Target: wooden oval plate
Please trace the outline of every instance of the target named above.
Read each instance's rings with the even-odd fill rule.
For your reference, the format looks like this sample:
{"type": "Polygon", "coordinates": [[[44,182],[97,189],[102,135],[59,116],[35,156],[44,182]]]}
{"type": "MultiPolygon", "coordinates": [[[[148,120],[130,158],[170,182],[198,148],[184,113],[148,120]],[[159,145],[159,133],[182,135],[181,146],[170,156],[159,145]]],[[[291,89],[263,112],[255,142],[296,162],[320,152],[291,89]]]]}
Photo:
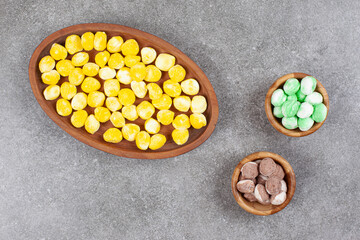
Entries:
{"type": "MultiPolygon", "coordinates": [[[[70,135],[86,144],[103,151],[116,155],[129,158],[152,159],[156,159],[173,157],[187,152],[197,147],[209,138],[215,128],[219,112],[217,99],[213,87],[205,74],[198,65],[178,49],[169,43],[151,34],[135,29],[121,25],[101,23],[84,24],[74,25],[60,30],[52,34],[43,40],[33,53],[29,65],[29,79],[34,94],[41,107],[52,120],[70,135]],[[109,143],[104,141],[102,135],[108,128],[113,127],[110,121],[104,123],[96,133],[92,135],[86,132],[84,128],[78,129],[72,126],[70,121],[71,115],[67,117],[58,116],[55,106],[57,100],[46,101],[42,94],[47,85],[43,84],[41,80],[41,74],[38,68],[39,60],[46,55],[49,55],[49,51],[53,43],[58,43],[64,46],[66,37],[73,34],[81,35],[88,31],[92,32],[105,31],[109,39],[114,36],[119,36],[123,37],[124,41],[132,38],[138,41],[140,48],[149,46],[154,48],[158,54],[163,53],[168,53],[176,56],[176,64],[180,64],[186,69],[187,73],[186,78],[193,78],[197,79],[200,85],[200,90],[199,95],[203,95],[207,99],[208,105],[207,109],[204,113],[207,119],[207,126],[197,130],[193,128],[189,128],[189,140],[183,145],[179,146],[172,140],[171,133],[173,129],[172,125],[166,126],[162,126],[160,133],[164,134],[167,138],[167,143],[160,149],[154,151],[150,150],[142,151],[137,148],[135,142],[131,142],[124,140],[117,144],[109,143]]],[[[167,72],[163,72],[161,80],[157,82],[161,87],[163,82],[169,78],[167,72]]],[[[89,61],[94,62],[94,58],[97,51],[93,50],[89,52],[90,57],[89,61]]],[[[144,120],[138,119],[134,122],[139,125],[143,131],[144,120]]],[[[142,100],[149,100],[148,95],[145,98],[136,100],[135,105],[139,104],[142,100]]],[[[172,106],[171,109],[176,115],[181,113],[172,106]]],[[[67,81],[67,77],[62,77],[58,84],[67,81]]],[[[93,113],[93,108],[88,106],[86,109],[89,113],[93,113]]],[[[71,59],[72,55],[68,55],[67,59],[71,59]]],[[[121,84],[121,88],[125,88],[125,85],[121,84]]],[[[82,89],[78,86],[78,93],[82,89]]],[[[157,110],[153,116],[156,118],[157,110]]],[[[103,80],[97,77],[102,83],[103,80]]]]}

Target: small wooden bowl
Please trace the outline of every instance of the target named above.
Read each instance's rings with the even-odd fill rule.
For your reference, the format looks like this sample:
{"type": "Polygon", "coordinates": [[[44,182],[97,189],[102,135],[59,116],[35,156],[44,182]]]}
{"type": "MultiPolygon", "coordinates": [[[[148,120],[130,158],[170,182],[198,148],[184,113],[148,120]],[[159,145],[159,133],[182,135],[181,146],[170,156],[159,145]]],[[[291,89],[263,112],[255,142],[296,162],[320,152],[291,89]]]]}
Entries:
{"type": "Polygon", "coordinates": [[[288,205],[292,198],[295,192],[296,187],[296,183],[295,174],[291,166],[284,158],[277,154],[269,152],[257,152],[247,156],[239,162],[234,171],[232,177],[231,184],[232,190],[234,197],[237,202],[243,209],[252,214],[265,216],[274,214],[282,210],[288,205]],[[286,181],[287,185],[287,197],[284,203],[280,205],[263,205],[257,202],[251,202],[247,201],[237,189],[236,185],[239,180],[240,173],[242,167],[245,163],[265,158],[265,157],[269,157],[273,159],[277,163],[283,167],[285,174],[284,180],[286,181]]]}
{"type": "MultiPolygon", "coordinates": [[[[300,80],[305,77],[311,75],[303,73],[290,73],[279,78],[275,81],[269,89],[266,96],[265,101],[265,111],[268,119],[273,127],[278,131],[288,136],[295,137],[301,137],[306,136],[315,132],[322,126],[326,119],[319,123],[315,123],[312,128],[306,131],[302,131],[298,128],[291,130],[287,129],[281,124],[281,120],[277,118],[273,115],[273,107],[271,103],[271,97],[274,91],[278,89],[283,87],[284,83],[290,78],[296,78],[300,80]]],[[[329,113],[329,98],[326,90],[320,82],[317,78],[317,86],[315,90],[316,91],[322,94],[323,98],[323,102],[329,113]]]]}

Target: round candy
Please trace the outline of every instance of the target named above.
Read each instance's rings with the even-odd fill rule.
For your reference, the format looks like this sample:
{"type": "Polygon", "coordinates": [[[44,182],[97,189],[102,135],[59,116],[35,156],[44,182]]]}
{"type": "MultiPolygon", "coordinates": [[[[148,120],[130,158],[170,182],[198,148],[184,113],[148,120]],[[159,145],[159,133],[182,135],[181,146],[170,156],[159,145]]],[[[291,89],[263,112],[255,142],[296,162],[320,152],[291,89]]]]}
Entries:
{"type": "Polygon", "coordinates": [[[282,89],[278,89],[274,91],[271,97],[271,104],[276,107],[280,107],[287,99],[287,97],[282,89]]]}
{"type": "Polygon", "coordinates": [[[319,104],[323,102],[323,96],[318,92],[314,92],[310,94],[311,95],[306,96],[305,101],[313,105],[315,104],[319,104]]]}
{"type": "Polygon", "coordinates": [[[271,158],[267,157],[262,160],[259,165],[259,170],[260,174],[264,175],[265,176],[269,176],[274,173],[276,169],[276,165],[275,161],[271,158]]]}
{"type": "Polygon", "coordinates": [[[281,107],[274,107],[273,111],[273,115],[278,118],[281,118],[285,116],[282,114],[282,112],[281,107]]]}
{"type": "Polygon", "coordinates": [[[265,186],[267,193],[271,195],[274,195],[279,193],[281,189],[281,179],[280,179],[276,177],[268,177],[270,178],[266,181],[265,186]]]}
{"type": "Polygon", "coordinates": [[[255,188],[255,185],[253,181],[249,180],[242,180],[238,182],[236,186],[238,191],[242,193],[253,193],[255,188]]]}
{"type": "Polygon", "coordinates": [[[302,93],[306,95],[310,95],[315,90],[317,82],[315,78],[311,76],[307,76],[301,80],[301,88],[300,88],[302,93]]]}
{"type": "Polygon", "coordinates": [[[300,106],[300,102],[296,101],[286,101],[282,106],[282,114],[286,117],[291,117],[295,116],[298,111],[300,106]]]}
{"type": "Polygon", "coordinates": [[[326,106],[322,103],[314,105],[314,111],[311,117],[312,117],[312,119],[316,122],[320,122],[324,121],[327,115],[327,110],[326,106]]]}
{"type": "Polygon", "coordinates": [[[312,118],[308,117],[309,118],[299,118],[298,121],[298,126],[301,131],[306,131],[310,129],[313,125],[314,124],[314,120],[312,118]]]}
{"type": "Polygon", "coordinates": [[[307,118],[311,116],[313,112],[314,109],[312,105],[307,102],[303,102],[303,104],[302,102],[297,113],[297,116],[300,118],[307,118]]]}
{"type": "Polygon", "coordinates": [[[286,198],[286,193],[284,192],[282,192],[276,195],[272,195],[270,199],[271,204],[274,205],[280,205],[285,202],[286,198]]]}
{"type": "Polygon", "coordinates": [[[263,204],[266,205],[264,204],[268,204],[270,203],[269,198],[270,198],[268,194],[265,189],[264,185],[260,184],[257,184],[255,188],[254,194],[259,203],[263,204]]]}
{"type": "Polygon", "coordinates": [[[282,124],[285,128],[290,129],[294,129],[298,127],[298,122],[297,124],[298,120],[297,117],[285,117],[283,118],[282,119],[282,124]]]}
{"type": "Polygon", "coordinates": [[[304,102],[306,97],[306,95],[301,92],[301,89],[299,89],[296,93],[297,100],[300,102],[304,102]]]}
{"type": "Polygon", "coordinates": [[[299,79],[293,78],[289,78],[291,79],[288,79],[285,83],[283,87],[284,90],[287,95],[292,95],[296,93],[300,88],[300,84],[298,80],[299,79]]]}
{"type": "Polygon", "coordinates": [[[242,168],[241,167],[241,172],[243,176],[247,179],[249,179],[256,178],[258,175],[258,164],[254,162],[249,162],[245,164],[244,164],[242,168]]]}

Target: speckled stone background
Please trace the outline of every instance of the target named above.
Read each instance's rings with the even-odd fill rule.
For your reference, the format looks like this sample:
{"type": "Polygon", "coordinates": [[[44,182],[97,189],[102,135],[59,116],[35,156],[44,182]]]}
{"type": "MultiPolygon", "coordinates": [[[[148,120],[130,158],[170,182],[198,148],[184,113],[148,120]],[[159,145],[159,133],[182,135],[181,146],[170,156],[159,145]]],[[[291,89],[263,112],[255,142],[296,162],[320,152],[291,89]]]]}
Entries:
{"type": "Polygon", "coordinates": [[[0,239],[263,239],[358,239],[360,234],[359,177],[360,157],[360,106],[359,102],[360,80],[360,1],[240,1],[236,0],[222,1],[95,1],[16,1],[0,0],[0,77],[0,239]],[[72,138],[47,117],[33,96],[28,79],[28,62],[35,48],[47,35],[75,23],[102,22],[126,25],[154,34],[172,43],[196,62],[207,75],[216,91],[220,108],[218,125],[212,136],[198,148],[184,155],[169,159],[151,161],[121,158],[92,148],[72,138]],[[330,97],[330,113],[323,127],[312,135],[301,138],[291,138],[277,132],[269,123],[264,112],[264,99],[268,88],[277,77],[296,71],[308,73],[317,77],[326,88],[330,97]],[[272,216],[262,217],[249,214],[239,207],[232,196],[230,182],[233,169],[242,158],[251,153],[264,150],[278,153],[288,160],[295,170],[298,188],[293,199],[286,209],[272,216]]]}

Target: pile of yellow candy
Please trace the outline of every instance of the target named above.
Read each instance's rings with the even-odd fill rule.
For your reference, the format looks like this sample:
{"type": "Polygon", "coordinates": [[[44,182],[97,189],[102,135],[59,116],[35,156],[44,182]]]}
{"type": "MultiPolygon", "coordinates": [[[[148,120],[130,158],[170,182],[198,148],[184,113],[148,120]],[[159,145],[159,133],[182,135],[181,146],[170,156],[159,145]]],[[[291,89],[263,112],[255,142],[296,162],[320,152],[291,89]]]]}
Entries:
{"type": "Polygon", "coordinates": [[[93,134],[99,130],[100,124],[111,120],[113,127],[106,130],[103,137],[106,142],[119,143],[123,138],[129,141],[135,141],[138,148],[142,150],[150,149],[155,150],[161,148],[167,141],[166,137],[160,133],[161,125],[172,125],[174,129],[171,134],[175,143],[179,145],[186,143],[189,137],[189,129],[192,125],[196,130],[206,126],[207,122],[206,118],[203,114],[207,107],[207,102],[204,96],[197,95],[200,87],[196,79],[185,79],[186,71],[180,64],[175,64],[176,60],[174,56],[165,53],[157,54],[156,50],[150,47],[144,47],[140,49],[138,42],[134,39],[129,39],[124,42],[123,38],[119,36],[111,37],[108,41],[106,32],[86,32],[82,36],[74,35],[66,37],[65,46],[54,43],[50,50],[50,54],[42,58],[39,63],[39,69],[42,74],[41,79],[47,86],[43,93],[46,100],[56,100],[56,111],[61,116],[71,116],[71,124],[77,128],[85,127],[86,132],[93,134]],[[162,86],[156,83],[162,78],[162,72],[167,72],[170,79],[163,82],[162,86]],[[94,62],[89,62],[90,58],[87,52],[94,49],[97,51],[94,62]],[[132,122],[139,118],[146,120],[142,130],[140,126],[132,122]],[[149,101],[144,100],[138,106],[134,105],[136,98],[142,99],[146,97],[148,92],[149,101]],[[170,109],[172,105],[182,114],[177,115],[170,109]],[[61,77],[65,78],[61,86],[57,85],[61,77]],[[92,115],[85,110],[87,106],[91,107],[92,115]],[[154,115],[157,110],[156,119],[154,115]]]}

